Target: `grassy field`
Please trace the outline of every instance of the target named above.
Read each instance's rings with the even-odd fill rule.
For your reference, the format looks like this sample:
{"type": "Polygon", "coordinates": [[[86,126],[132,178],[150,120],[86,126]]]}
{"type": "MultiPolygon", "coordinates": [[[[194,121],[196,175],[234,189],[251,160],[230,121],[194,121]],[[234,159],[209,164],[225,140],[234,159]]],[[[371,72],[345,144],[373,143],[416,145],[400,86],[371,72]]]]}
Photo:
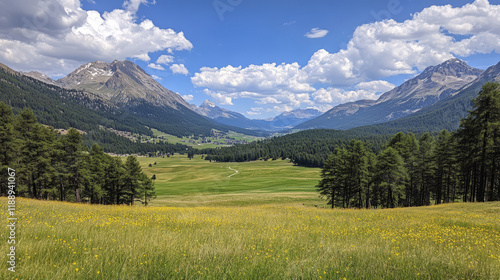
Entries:
{"type": "Polygon", "coordinates": [[[212,137],[206,137],[213,142],[211,143],[203,143],[201,138],[195,141],[193,137],[179,137],[165,133],[155,129],[151,129],[155,138],[145,137],[144,138],[146,142],[156,142],[160,139],[165,140],[172,144],[176,144],[178,143],[200,149],[209,148],[216,148],[230,145],[225,143],[225,136],[235,140],[246,140],[248,143],[264,139],[261,137],[251,136],[235,132],[224,133],[220,132],[224,137],[220,138],[212,137]],[[221,142],[217,145],[212,143],[214,142],[221,142]]]}
{"type": "MultiPolygon", "coordinates": [[[[6,261],[9,248],[7,241],[9,231],[6,226],[0,233],[0,251],[3,255],[4,267],[0,272],[0,279],[351,279],[500,279],[500,202],[468,204],[459,203],[428,207],[378,210],[357,210],[323,209],[324,201],[320,200],[314,188],[319,178],[319,170],[294,166],[285,161],[264,161],[245,163],[211,163],[198,158],[189,161],[185,156],[176,155],[169,158],[138,158],[147,175],[157,174],[158,199],[149,206],[104,206],[42,201],[17,198],[16,259],[16,273],[8,271],[6,261]]],[[[7,199],[0,196],[1,213],[7,226],[7,199]]]]}
{"type": "Polygon", "coordinates": [[[144,172],[150,176],[155,174],[157,178],[155,185],[158,198],[151,203],[156,206],[235,206],[265,204],[301,204],[311,205],[325,203],[319,199],[314,187],[319,181],[319,169],[294,166],[287,161],[282,160],[235,163],[216,163],[203,160],[198,156],[191,160],[182,155],[176,155],[169,158],[150,158],[142,157],[138,158],[144,172]],[[158,164],[147,167],[155,162],[158,164]]]}
{"type": "MultiPolygon", "coordinates": [[[[5,263],[0,273],[0,279],[500,279],[500,203],[454,204],[417,208],[378,210],[334,210],[300,206],[261,205],[242,207],[148,207],[100,206],[17,199],[19,222],[16,235],[17,260],[16,273],[9,272],[5,263]]],[[[0,234],[0,249],[5,259],[8,251],[7,232],[5,228],[0,234]]],[[[1,213],[6,224],[6,199],[0,197],[1,213]]]]}

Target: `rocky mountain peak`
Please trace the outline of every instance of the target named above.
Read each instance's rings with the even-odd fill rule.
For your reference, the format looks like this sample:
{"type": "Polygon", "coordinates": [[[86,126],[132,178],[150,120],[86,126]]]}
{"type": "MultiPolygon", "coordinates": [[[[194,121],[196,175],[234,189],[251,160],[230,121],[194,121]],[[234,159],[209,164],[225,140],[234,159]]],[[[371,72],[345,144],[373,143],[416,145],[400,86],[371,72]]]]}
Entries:
{"type": "Polygon", "coordinates": [[[32,72],[20,72],[24,75],[30,77],[48,84],[55,85],[57,85],[56,81],[49,77],[39,72],[35,71],[30,71],[32,72]]]}
{"type": "Polygon", "coordinates": [[[215,103],[214,103],[209,100],[205,100],[200,106],[201,107],[207,107],[214,108],[216,107],[215,103]]]}
{"type": "Polygon", "coordinates": [[[156,106],[167,106],[176,108],[180,105],[189,108],[189,104],[177,94],[165,88],[144,71],[140,66],[130,61],[120,61],[116,60],[110,63],[100,61],[96,61],[82,65],[77,69],[65,77],[57,81],[62,87],[81,90],[93,93],[116,105],[130,105],[135,102],[146,102],[156,106]]]}
{"type": "Polygon", "coordinates": [[[440,74],[448,76],[453,76],[459,78],[470,76],[478,76],[484,71],[482,70],[471,67],[465,62],[461,60],[456,58],[452,58],[440,64],[435,66],[431,66],[427,68],[419,75],[415,78],[422,79],[427,78],[436,74],[440,74]]]}

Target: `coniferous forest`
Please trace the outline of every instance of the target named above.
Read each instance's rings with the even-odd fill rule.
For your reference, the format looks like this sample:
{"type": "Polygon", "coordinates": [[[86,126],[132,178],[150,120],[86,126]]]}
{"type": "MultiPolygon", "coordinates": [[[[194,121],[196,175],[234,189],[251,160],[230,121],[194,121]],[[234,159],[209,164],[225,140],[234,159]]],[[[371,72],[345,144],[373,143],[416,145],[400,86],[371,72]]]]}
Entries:
{"type": "Polygon", "coordinates": [[[500,86],[495,83],[486,83],[474,102],[474,108],[465,119],[461,121],[459,129],[451,133],[445,130],[435,137],[426,132],[418,137],[411,133],[399,133],[393,136],[379,153],[375,154],[364,141],[355,140],[336,149],[325,162],[321,172],[322,179],[316,187],[321,195],[327,198],[331,207],[385,208],[419,206],[460,201],[469,202],[500,201],[500,86]]]}
{"type": "MultiPolygon", "coordinates": [[[[14,115],[11,108],[0,101],[0,162],[2,174],[8,174],[8,170],[15,170],[16,178],[15,195],[39,199],[80,202],[88,202],[94,204],[127,204],[132,205],[138,201],[145,204],[155,196],[154,181],[143,173],[135,156],[127,156],[125,163],[119,158],[105,154],[101,146],[95,144],[89,149],[84,145],[80,132],[73,128],[68,130],[67,134],[60,135],[52,128],[38,123],[36,116],[30,109],[24,109],[18,115],[14,115]]],[[[5,196],[9,193],[8,180],[3,180],[0,184],[0,193],[5,196]]]]}

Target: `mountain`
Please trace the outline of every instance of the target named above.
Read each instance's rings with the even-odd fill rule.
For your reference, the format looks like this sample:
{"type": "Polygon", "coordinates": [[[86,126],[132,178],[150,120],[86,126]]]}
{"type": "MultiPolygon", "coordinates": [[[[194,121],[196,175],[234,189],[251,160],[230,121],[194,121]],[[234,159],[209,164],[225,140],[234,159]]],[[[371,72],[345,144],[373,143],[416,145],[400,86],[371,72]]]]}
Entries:
{"type": "Polygon", "coordinates": [[[270,128],[280,129],[294,128],[292,127],[319,116],[323,113],[321,111],[314,109],[295,109],[295,110],[284,112],[277,116],[272,119],[273,120],[268,121],[270,128]]]}
{"type": "Polygon", "coordinates": [[[321,112],[315,109],[298,109],[283,113],[271,119],[266,120],[258,119],[248,119],[242,114],[218,107],[213,102],[206,100],[199,106],[191,105],[191,108],[196,112],[211,119],[223,124],[240,127],[247,129],[272,131],[276,131],[293,128],[296,125],[315,117],[319,116],[321,112]]]}
{"type": "Polygon", "coordinates": [[[58,83],[56,81],[49,77],[39,72],[33,71],[29,72],[21,72],[21,74],[35,79],[43,82],[47,84],[54,85],[58,85],[58,83]]]}
{"type": "MultiPolygon", "coordinates": [[[[21,73],[13,70],[4,65],[0,65],[0,69],[4,77],[2,81],[2,95],[0,100],[12,106],[15,111],[27,107],[35,111],[41,123],[64,129],[74,127],[84,131],[97,131],[101,127],[109,129],[149,135],[153,135],[151,128],[177,136],[211,136],[214,129],[224,132],[233,131],[251,135],[262,135],[257,132],[229,126],[217,123],[196,113],[187,107],[188,105],[179,95],[164,88],[144,72],[140,67],[129,61],[120,62],[115,60],[113,63],[96,62],[84,65],[66,77],[52,83],[46,83],[43,75],[35,73],[21,73]],[[68,88],[60,88],[63,84],[68,88]]],[[[104,134],[97,132],[95,138],[97,139],[104,134]]]]}
{"type": "Polygon", "coordinates": [[[439,131],[443,129],[452,130],[457,130],[461,118],[465,118],[473,106],[471,99],[475,98],[485,83],[490,82],[495,82],[500,83],[500,63],[490,67],[485,71],[475,80],[471,83],[465,86],[452,96],[446,99],[442,100],[415,113],[399,119],[375,125],[358,127],[353,129],[354,130],[382,133],[411,132],[439,131]]]}
{"type": "Polygon", "coordinates": [[[128,61],[118,61],[116,60],[111,63],[97,61],[83,65],[65,77],[57,81],[58,84],[65,88],[91,92],[114,104],[121,106],[125,105],[130,106],[131,104],[140,103],[144,101],[155,106],[167,106],[178,109],[182,106],[189,107],[189,105],[180,95],[165,88],[156,81],[135,63],[128,61]]]}
{"type": "Polygon", "coordinates": [[[186,101],[180,95],[165,88],[150,76],[138,65],[130,61],[115,61],[111,63],[97,61],[83,65],[65,77],[56,81],[57,84],[65,88],[89,92],[98,96],[103,100],[142,119],[141,123],[149,127],[157,129],[163,132],[179,136],[200,135],[209,136],[213,129],[224,131],[234,131],[252,135],[259,134],[256,132],[217,123],[194,112],[186,101]]]}
{"type": "Polygon", "coordinates": [[[457,94],[463,87],[469,85],[479,77],[483,72],[483,70],[473,68],[469,66],[464,62],[458,59],[451,59],[439,65],[428,67],[422,73],[399,86],[383,94],[376,100],[364,100],[338,105],[317,118],[311,120],[294,127],[299,129],[322,128],[343,129],[347,129],[359,126],[381,123],[401,118],[410,115],[436,103],[457,94]]]}

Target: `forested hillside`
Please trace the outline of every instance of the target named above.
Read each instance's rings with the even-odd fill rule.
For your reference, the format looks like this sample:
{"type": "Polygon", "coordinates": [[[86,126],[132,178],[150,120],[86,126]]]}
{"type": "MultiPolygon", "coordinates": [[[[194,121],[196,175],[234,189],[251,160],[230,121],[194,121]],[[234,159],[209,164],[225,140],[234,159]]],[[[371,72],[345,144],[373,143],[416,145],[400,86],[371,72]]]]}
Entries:
{"type": "MultiPolygon", "coordinates": [[[[119,108],[104,101],[92,94],[79,91],[60,88],[20,74],[7,68],[0,67],[0,100],[12,107],[13,113],[18,113],[24,108],[30,108],[35,114],[40,123],[51,126],[57,129],[68,129],[72,127],[84,131],[83,138],[84,142],[88,147],[95,142],[102,146],[106,152],[123,153],[138,153],[164,151],[183,151],[186,147],[182,145],[170,145],[161,141],[155,144],[133,142],[126,138],[116,134],[106,129],[111,129],[144,135],[153,136],[152,128],[175,135],[211,135],[213,126],[223,131],[229,131],[230,128],[223,125],[216,124],[200,116],[188,109],[182,112],[170,112],[174,109],[154,107],[146,103],[135,104],[136,113],[126,109],[119,108]],[[185,121],[191,120],[196,114],[196,125],[186,125],[185,121]]],[[[240,131],[258,135],[258,132],[250,131],[239,128],[234,128],[235,131],[240,131]]]]}
{"type": "Polygon", "coordinates": [[[489,68],[473,83],[462,89],[460,92],[453,96],[438,102],[415,113],[409,116],[396,120],[374,125],[355,128],[353,130],[373,132],[377,132],[396,133],[400,131],[419,133],[429,131],[438,131],[442,129],[453,130],[457,129],[461,119],[467,117],[468,110],[472,109],[473,105],[472,99],[476,97],[484,84],[488,82],[500,82],[500,62],[498,64],[489,68]]]}
{"type": "Polygon", "coordinates": [[[466,202],[500,200],[500,133],[500,86],[494,83],[487,83],[474,101],[474,110],[461,122],[458,131],[453,133],[443,130],[436,139],[426,132],[418,138],[413,134],[397,133],[386,144],[384,150],[375,155],[363,141],[354,140],[346,147],[339,147],[327,160],[321,174],[322,179],[317,187],[320,193],[327,198],[330,206],[367,208],[378,207],[419,206],[451,202],[459,200],[466,202]]]}
{"type": "Polygon", "coordinates": [[[143,173],[137,160],[134,156],[129,156],[124,164],[120,158],[107,155],[99,145],[93,144],[90,150],[84,145],[79,132],[73,128],[64,135],[57,134],[55,130],[51,128],[38,123],[36,117],[30,109],[23,109],[16,117],[12,112],[11,108],[0,101],[0,167],[1,173],[14,179],[0,181],[0,193],[4,195],[21,196],[39,199],[97,203],[104,204],[134,204],[137,200],[146,203],[154,196],[153,178],[149,178],[143,173]]]}
{"type": "Polygon", "coordinates": [[[345,131],[337,130],[318,129],[304,131],[280,137],[276,137],[243,145],[239,145],[218,149],[206,149],[197,152],[208,155],[204,159],[222,162],[236,162],[249,161],[263,159],[270,159],[287,158],[298,165],[310,167],[320,167],[329,155],[340,145],[347,145],[351,139],[361,139],[367,142],[373,150],[379,151],[390,136],[389,134],[366,133],[362,131],[345,131]]]}

